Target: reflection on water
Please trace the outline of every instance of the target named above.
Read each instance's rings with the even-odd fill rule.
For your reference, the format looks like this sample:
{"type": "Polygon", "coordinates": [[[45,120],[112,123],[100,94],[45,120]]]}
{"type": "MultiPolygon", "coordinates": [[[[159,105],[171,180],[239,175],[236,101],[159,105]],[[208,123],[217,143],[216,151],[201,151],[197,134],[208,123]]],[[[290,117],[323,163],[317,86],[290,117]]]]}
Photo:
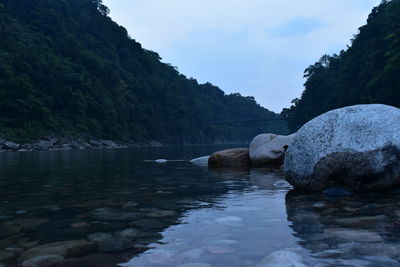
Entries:
{"type": "Polygon", "coordinates": [[[269,266],[263,258],[275,251],[288,251],[296,253],[303,264],[311,266],[397,266],[400,255],[400,198],[396,192],[358,197],[345,195],[333,198],[325,194],[299,195],[292,191],[279,170],[269,169],[229,172],[210,171],[189,162],[192,158],[209,154],[222,147],[193,147],[189,148],[175,148],[124,150],[43,152],[0,154],[0,265],[15,266],[28,258],[49,254],[49,249],[43,249],[44,243],[53,248],[61,241],[69,241],[71,246],[77,242],[70,240],[86,240],[97,245],[92,247],[74,247],[73,253],[69,249],[62,256],[68,258],[80,258],[74,263],[82,265],[63,265],[71,266],[111,266],[121,263],[125,266],[269,266]],[[154,159],[170,159],[165,163],[155,163],[154,159]]]}

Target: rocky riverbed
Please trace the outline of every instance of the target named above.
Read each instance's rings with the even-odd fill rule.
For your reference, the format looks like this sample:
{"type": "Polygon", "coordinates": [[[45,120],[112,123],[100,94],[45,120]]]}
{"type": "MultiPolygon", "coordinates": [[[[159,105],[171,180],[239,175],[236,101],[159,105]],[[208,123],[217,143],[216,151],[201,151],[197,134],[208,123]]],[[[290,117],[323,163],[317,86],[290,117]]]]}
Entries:
{"type": "Polygon", "coordinates": [[[341,189],[333,189],[311,194],[297,194],[285,180],[283,174],[279,169],[263,169],[224,171],[209,171],[205,166],[198,166],[190,162],[193,157],[208,154],[221,148],[212,147],[202,148],[159,148],[127,150],[107,150],[58,151],[23,153],[3,153],[0,172],[0,266],[106,266],[184,266],[281,266],[285,263],[297,266],[399,266],[400,233],[398,229],[400,218],[400,200],[397,191],[357,195],[341,189]]]}

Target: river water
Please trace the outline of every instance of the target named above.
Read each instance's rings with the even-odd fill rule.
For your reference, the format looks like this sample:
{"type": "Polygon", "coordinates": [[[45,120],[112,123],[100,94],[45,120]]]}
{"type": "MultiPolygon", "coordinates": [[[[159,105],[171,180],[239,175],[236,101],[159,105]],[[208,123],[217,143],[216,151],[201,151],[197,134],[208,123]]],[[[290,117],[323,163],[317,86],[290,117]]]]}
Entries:
{"type": "Polygon", "coordinates": [[[297,193],[285,182],[281,171],[273,169],[260,169],[248,171],[210,171],[205,167],[190,164],[190,159],[208,154],[225,147],[206,146],[202,147],[99,150],[85,151],[60,151],[9,153],[0,153],[0,266],[19,266],[21,262],[35,256],[49,254],[40,247],[47,243],[51,247],[61,241],[86,240],[97,243],[97,247],[82,251],[75,249],[73,254],[62,254],[67,258],[71,257],[79,259],[60,266],[83,266],[89,262],[96,266],[183,266],[284,266],[282,260],[295,261],[300,266],[400,266],[400,198],[397,191],[383,194],[370,194],[363,196],[352,196],[333,189],[322,194],[303,195],[297,193]],[[156,163],[156,159],[168,159],[166,163],[156,163]],[[29,252],[38,247],[34,254],[29,252]]]}

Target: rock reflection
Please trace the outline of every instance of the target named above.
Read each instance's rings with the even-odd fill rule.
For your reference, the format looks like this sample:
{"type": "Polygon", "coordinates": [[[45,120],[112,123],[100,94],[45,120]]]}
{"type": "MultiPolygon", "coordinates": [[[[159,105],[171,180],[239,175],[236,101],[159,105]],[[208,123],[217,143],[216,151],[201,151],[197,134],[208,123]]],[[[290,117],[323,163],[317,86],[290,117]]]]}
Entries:
{"type": "Polygon", "coordinates": [[[321,194],[312,194],[306,195],[300,194],[293,190],[286,195],[286,207],[288,219],[295,234],[300,239],[299,244],[310,251],[314,261],[335,265],[342,264],[368,266],[398,266],[400,258],[400,228],[400,198],[397,193],[371,194],[359,196],[348,196],[340,199],[334,200],[321,194]]]}

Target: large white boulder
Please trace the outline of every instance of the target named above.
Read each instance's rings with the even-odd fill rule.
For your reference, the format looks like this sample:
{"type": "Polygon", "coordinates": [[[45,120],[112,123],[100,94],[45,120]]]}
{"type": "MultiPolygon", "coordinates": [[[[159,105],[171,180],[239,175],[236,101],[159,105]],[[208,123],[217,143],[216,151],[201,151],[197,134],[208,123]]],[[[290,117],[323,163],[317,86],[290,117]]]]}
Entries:
{"type": "Polygon", "coordinates": [[[294,187],[310,191],[318,191],[329,187],[331,183],[338,184],[354,190],[378,190],[389,189],[400,184],[400,109],[386,105],[376,104],[360,105],[347,107],[331,111],[321,115],[304,125],[297,133],[285,156],[284,170],[286,178],[294,187]]]}
{"type": "Polygon", "coordinates": [[[295,134],[290,135],[286,136],[271,134],[260,134],[253,139],[250,145],[249,154],[252,166],[259,167],[271,165],[279,165],[283,163],[284,158],[286,149],[290,144],[294,138],[295,134]]]}

